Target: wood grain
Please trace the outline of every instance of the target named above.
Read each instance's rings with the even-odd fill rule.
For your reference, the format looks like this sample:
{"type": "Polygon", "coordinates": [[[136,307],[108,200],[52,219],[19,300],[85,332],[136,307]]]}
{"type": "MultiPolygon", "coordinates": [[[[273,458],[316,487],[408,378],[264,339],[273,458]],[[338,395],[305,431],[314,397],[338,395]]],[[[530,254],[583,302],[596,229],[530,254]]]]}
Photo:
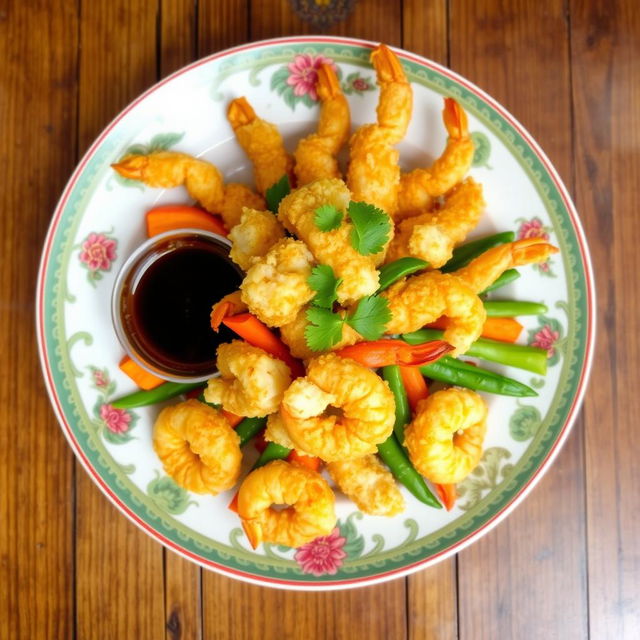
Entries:
{"type": "MultiPolygon", "coordinates": [[[[457,583],[457,558],[454,556],[430,568],[411,575],[407,579],[407,620],[410,640],[452,640],[458,638],[457,583]]],[[[443,0],[426,3],[419,0],[406,0],[403,4],[403,37],[402,46],[407,50],[426,57],[442,64],[446,64],[448,59],[448,36],[447,3],[443,0]]]]}
{"type": "Polygon", "coordinates": [[[61,1],[33,6],[22,3],[9,6],[0,2],[0,167],[3,176],[0,194],[0,276],[1,288],[0,325],[0,461],[0,638],[71,638],[73,630],[73,457],[51,411],[41,374],[33,332],[34,298],[39,254],[52,211],[75,161],[75,134],[77,55],[77,8],[61,1]]]}
{"type": "Polygon", "coordinates": [[[576,1],[570,3],[572,31],[573,91],[575,109],[577,205],[584,221],[595,266],[598,301],[598,338],[596,342],[594,375],[585,401],[587,457],[586,461],[589,594],[589,624],[592,638],[618,640],[637,638],[640,628],[640,497],[637,489],[640,483],[640,469],[637,463],[637,417],[640,411],[640,401],[635,390],[639,382],[640,346],[637,333],[640,298],[635,276],[640,266],[635,240],[637,233],[637,213],[640,203],[637,186],[640,173],[640,70],[637,65],[640,37],[640,17],[633,3],[592,2],[576,1]]]}
{"type": "MultiPolygon", "coordinates": [[[[546,638],[555,637],[584,639],[587,635],[586,567],[584,513],[584,478],[582,428],[578,424],[552,469],[522,505],[493,531],[459,555],[459,605],[461,638],[546,638]]],[[[450,66],[481,86],[517,116],[542,145],[563,177],[571,184],[571,118],[568,31],[562,2],[531,3],[524,1],[498,3],[482,0],[474,3],[452,2],[450,6],[450,66]]]]}
{"type": "MultiPolygon", "coordinates": [[[[76,538],[77,560],[77,632],[79,638],[100,640],[107,638],[157,639],[164,636],[165,624],[163,565],[163,548],[116,511],[94,485],[82,468],[77,469],[77,527],[76,538]]],[[[145,1],[118,0],[106,3],[84,2],[82,6],[78,124],[80,149],[84,150],[111,119],[134,98],[156,80],[156,16],[145,1]]]]}
{"type": "Polygon", "coordinates": [[[195,59],[197,55],[198,35],[198,25],[195,0],[160,0],[159,39],[159,79],[165,77],[195,59]]]}

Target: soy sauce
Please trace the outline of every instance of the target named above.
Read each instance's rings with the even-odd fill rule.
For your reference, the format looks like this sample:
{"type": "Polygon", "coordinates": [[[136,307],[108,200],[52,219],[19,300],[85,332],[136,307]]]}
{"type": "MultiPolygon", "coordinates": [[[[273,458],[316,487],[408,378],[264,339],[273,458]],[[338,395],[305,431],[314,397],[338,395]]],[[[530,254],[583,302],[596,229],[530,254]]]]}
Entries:
{"type": "Polygon", "coordinates": [[[211,306],[225,295],[238,289],[241,281],[240,273],[228,257],[228,248],[197,235],[185,235],[154,247],[144,258],[134,271],[125,292],[127,301],[123,320],[136,349],[144,360],[169,374],[195,376],[206,375],[215,372],[216,350],[219,344],[233,339],[233,334],[223,326],[218,334],[210,326],[211,306]]]}

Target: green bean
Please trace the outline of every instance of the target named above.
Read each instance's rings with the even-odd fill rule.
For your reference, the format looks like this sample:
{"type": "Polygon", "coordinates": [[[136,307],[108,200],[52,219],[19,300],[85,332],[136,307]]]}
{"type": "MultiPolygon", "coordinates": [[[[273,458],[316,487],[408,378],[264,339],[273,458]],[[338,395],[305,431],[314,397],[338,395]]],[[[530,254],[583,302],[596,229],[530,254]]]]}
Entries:
{"type": "Polygon", "coordinates": [[[193,383],[186,383],[166,382],[150,390],[143,390],[137,391],[122,397],[110,403],[114,408],[123,409],[131,409],[156,404],[203,386],[203,382],[193,383]]]}
{"type": "Polygon", "coordinates": [[[394,432],[400,445],[404,445],[404,427],[411,419],[411,412],[407,396],[406,390],[403,384],[399,366],[395,365],[387,366],[382,369],[382,376],[387,382],[395,400],[395,408],[396,418],[394,426],[394,432]]]}
{"type": "Polygon", "coordinates": [[[517,269],[508,269],[498,278],[482,292],[478,295],[482,295],[506,285],[518,279],[521,275],[517,269]]]}
{"type": "Polygon", "coordinates": [[[245,418],[236,426],[235,431],[240,438],[240,446],[242,447],[265,427],[267,421],[266,417],[254,418],[245,418]]]}
{"type": "Polygon", "coordinates": [[[516,397],[533,397],[539,395],[536,391],[524,384],[513,379],[459,360],[454,359],[449,356],[444,356],[437,361],[420,367],[420,371],[426,377],[449,384],[501,395],[516,397]]]}
{"type": "Polygon", "coordinates": [[[379,287],[378,292],[383,291],[400,279],[427,267],[429,263],[423,260],[411,257],[404,257],[380,267],[379,272],[379,287]]]}
{"type": "Polygon", "coordinates": [[[269,442],[264,450],[254,465],[252,469],[253,470],[263,466],[274,460],[286,459],[291,452],[291,449],[285,447],[274,442],[269,442]]]}
{"type": "Polygon", "coordinates": [[[453,250],[452,258],[442,267],[441,272],[446,273],[455,271],[465,266],[474,259],[489,249],[504,243],[515,241],[515,232],[503,232],[497,234],[485,237],[460,246],[453,250]]]}
{"type": "MultiPolygon", "coordinates": [[[[541,375],[546,375],[547,363],[547,351],[543,349],[482,338],[478,338],[464,354],[471,357],[475,357],[526,370],[541,375]]],[[[412,345],[442,339],[444,332],[439,330],[431,329],[423,329],[401,336],[405,341],[412,345]]]]}
{"type": "Polygon", "coordinates": [[[384,443],[378,445],[378,453],[382,459],[400,483],[404,485],[417,499],[426,504],[435,508],[442,508],[442,506],[428,488],[423,478],[416,470],[411,463],[405,451],[399,443],[393,432],[384,443]]]}
{"type": "Polygon", "coordinates": [[[488,317],[510,317],[526,315],[539,315],[547,313],[548,309],[547,305],[540,303],[505,300],[503,301],[484,301],[484,306],[488,317]]]}

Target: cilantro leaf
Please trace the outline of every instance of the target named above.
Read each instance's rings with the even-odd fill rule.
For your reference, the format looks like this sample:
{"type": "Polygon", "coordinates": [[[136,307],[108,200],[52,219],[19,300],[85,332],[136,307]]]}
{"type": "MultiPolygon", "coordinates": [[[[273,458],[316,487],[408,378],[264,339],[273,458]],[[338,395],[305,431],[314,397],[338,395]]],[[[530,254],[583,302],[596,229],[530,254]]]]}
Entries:
{"type": "Polygon", "coordinates": [[[333,205],[326,204],[319,207],[315,210],[315,214],[314,221],[316,225],[321,231],[326,232],[339,228],[343,217],[343,213],[333,205]]]}
{"type": "Polygon", "coordinates": [[[327,309],[311,306],[306,310],[306,316],[309,323],[305,329],[305,337],[307,344],[312,351],[324,351],[329,349],[340,341],[342,335],[342,331],[344,320],[341,316],[327,309]]]}
{"type": "Polygon", "coordinates": [[[284,197],[290,193],[291,187],[288,174],[284,174],[280,179],[266,190],[265,197],[268,209],[273,213],[277,213],[280,202],[284,197]]]}
{"type": "Polygon", "coordinates": [[[381,337],[385,331],[386,325],[391,319],[392,315],[389,308],[387,299],[373,295],[361,299],[358,304],[354,312],[347,316],[346,321],[350,326],[367,340],[375,340],[381,337]]]}
{"type": "Polygon", "coordinates": [[[353,225],[351,236],[351,243],[354,249],[364,256],[376,253],[382,250],[389,237],[391,226],[390,218],[385,212],[371,204],[351,201],[348,206],[348,214],[353,225]]]}
{"type": "Polygon", "coordinates": [[[342,278],[336,278],[332,267],[328,265],[317,265],[312,271],[311,275],[308,277],[307,282],[311,289],[317,292],[311,303],[324,308],[331,309],[334,303],[337,299],[337,289],[342,282],[342,278]]]}

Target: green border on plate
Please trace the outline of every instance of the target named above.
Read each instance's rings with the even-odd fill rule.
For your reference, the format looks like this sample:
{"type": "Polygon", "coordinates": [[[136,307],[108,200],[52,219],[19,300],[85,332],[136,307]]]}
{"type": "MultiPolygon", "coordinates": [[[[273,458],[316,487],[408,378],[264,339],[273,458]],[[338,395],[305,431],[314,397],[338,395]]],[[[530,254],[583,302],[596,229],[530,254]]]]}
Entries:
{"type": "MultiPolygon", "coordinates": [[[[66,285],[66,276],[73,249],[73,241],[84,209],[97,185],[109,169],[108,164],[126,144],[117,126],[107,135],[88,162],[69,195],[53,238],[49,263],[44,282],[44,337],[54,385],[62,410],[84,454],[118,500],[165,538],[202,559],[261,578],[288,579],[302,583],[345,582],[364,577],[374,578],[445,550],[482,527],[510,503],[521,488],[526,485],[556,442],[568,416],[579,382],[587,345],[587,285],[578,240],[561,195],[541,161],[514,127],[474,92],[438,71],[403,58],[403,64],[411,81],[442,94],[454,96],[506,145],[531,180],[544,203],[558,240],[567,280],[567,342],[556,393],[537,433],[505,481],[459,518],[435,532],[374,556],[347,560],[337,574],[317,577],[304,574],[293,560],[262,556],[212,541],[188,528],[164,512],[126,476],[110,455],[95,430],[81,400],[67,346],[63,305],[70,300],[66,285]]],[[[264,68],[303,53],[323,54],[339,62],[368,67],[369,49],[357,45],[306,43],[276,43],[254,50],[232,53],[218,61],[205,63],[218,73],[211,86],[217,87],[234,72],[251,70],[250,82],[260,84],[259,74],[264,68]]]]}

